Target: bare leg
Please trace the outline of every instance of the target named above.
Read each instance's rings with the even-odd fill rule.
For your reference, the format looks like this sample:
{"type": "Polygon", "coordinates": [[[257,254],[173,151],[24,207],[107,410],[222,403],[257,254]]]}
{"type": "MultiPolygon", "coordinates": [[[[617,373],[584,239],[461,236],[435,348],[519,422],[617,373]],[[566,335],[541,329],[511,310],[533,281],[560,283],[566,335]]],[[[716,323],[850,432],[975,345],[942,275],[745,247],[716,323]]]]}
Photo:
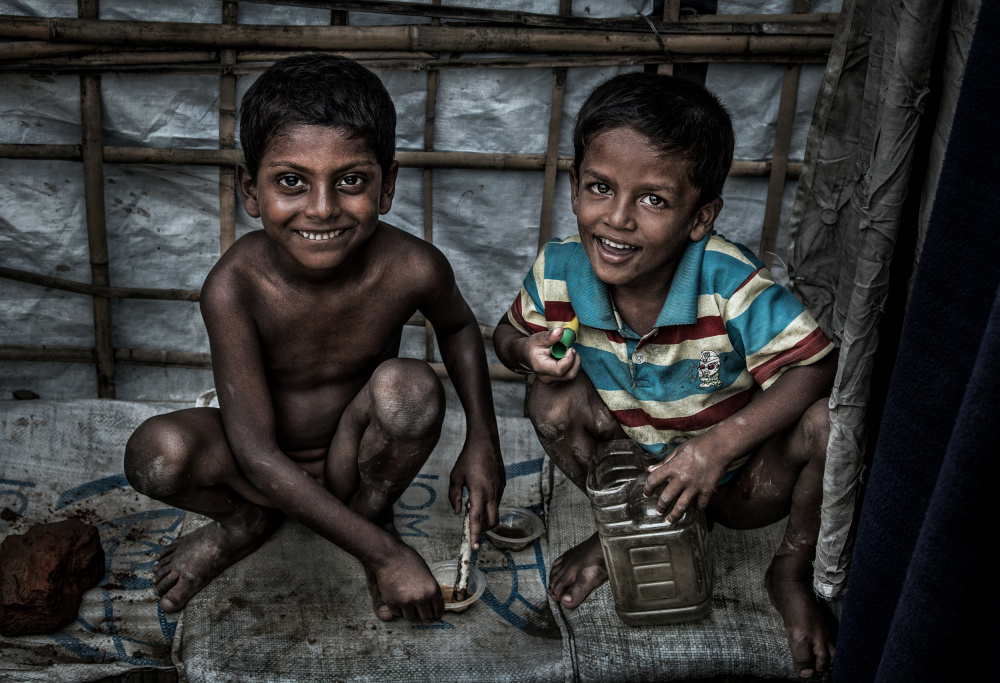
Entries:
{"type": "Polygon", "coordinates": [[[819,530],[825,452],[829,430],[827,400],[823,399],[812,405],[793,428],[767,441],[730,483],[718,489],[707,510],[710,518],[732,528],[758,528],[775,522],[789,515],[784,537],[765,576],[765,583],[770,599],[782,616],[794,664],[801,677],[809,678],[817,671],[829,670],[834,658],[837,623],[825,602],[816,597],[812,587],[813,563],[819,530]]]}
{"type": "MultiPolygon", "coordinates": [[[[327,459],[327,487],[354,511],[397,536],[392,507],[419,471],[438,441],[444,416],[444,394],[440,381],[425,362],[409,359],[393,359],[382,364],[344,412],[327,459]]],[[[365,572],[376,615],[384,622],[395,618],[383,601],[373,572],[366,566],[365,572]]]]}
{"type": "Polygon", "coordinates": [[[262,506],[267,502],[238,471],[223,433],[220,414],[217,409],[199,408],[180,411],[148,419],[130,438],[125,452],[125,471],[129,481],[137,491],[173,506],[210,517],[213,521],[169,545],[162,551],[154,568],[153,582],[163,611],[169,613],[181,610],[198,591],[229,566],[256,550],[281,524],[282,516],[278,511],[262,506]]]}
{"type": "MultiPolygon", "coordinates": [[[[545,451],[573,483],[582,490],[586,490],[586,476],[596,444],[604,440],[628,438],[617,421],[600,398],[589,379],[581,372],[573,381],[562,383],[545,384],[537,380],[530,386],[527,404],[528,415],[545,451]]],[[[550,572],[549,596],[568,608],[574,608],[581,604],[591,592],[609,577],[596,531],[590,538],[568,551],[554,562],[550,572]]]]}

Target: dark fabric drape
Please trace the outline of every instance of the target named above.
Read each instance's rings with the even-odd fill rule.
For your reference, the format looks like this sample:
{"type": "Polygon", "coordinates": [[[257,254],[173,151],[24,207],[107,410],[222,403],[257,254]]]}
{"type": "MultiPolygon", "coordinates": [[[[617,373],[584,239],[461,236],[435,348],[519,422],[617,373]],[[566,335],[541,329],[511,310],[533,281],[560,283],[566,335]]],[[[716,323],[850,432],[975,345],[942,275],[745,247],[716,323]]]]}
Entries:
{"type": "Polygon", "coordinates": [[[1000,443],[1000,210],[1000,3],[982,4],[913,288],[858,527],[854,558],[844,602],[834,679],[842,682],[987,680],[1000,642],[993,565],[999,539],[996,508],[1000,443]]]}

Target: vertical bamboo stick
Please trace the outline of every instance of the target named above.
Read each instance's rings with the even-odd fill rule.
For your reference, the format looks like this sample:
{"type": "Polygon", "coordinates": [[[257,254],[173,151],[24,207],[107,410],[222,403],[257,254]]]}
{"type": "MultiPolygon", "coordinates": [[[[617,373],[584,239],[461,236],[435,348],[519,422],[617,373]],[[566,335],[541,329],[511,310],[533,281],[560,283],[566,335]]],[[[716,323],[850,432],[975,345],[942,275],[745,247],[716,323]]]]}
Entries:
{"type": "MultiPolygon", "coordinates": [[[[664,0],[662,19],[665,22],[679,22],[681,0],[664,0]]],[[[674,71],[674,67],[673,63],[665,63],[657,65],[657,73],[662,74],[673,75],[674,71]]]]}
{"type": "MultiPolygon", "coordinates": [[[[236,98],[236,75],[230,72],[236,61],[236,51],[231,49],[220,50],[220,63],[224,70],[220,78],[219,127],[219,149],[233,149],[235,145],[236,98]]],[[[220,254],[224,254],[235,241],[236,233],[235,169],[231,166],[219,166],[220,254]]],[[[227,1],[222,4],[222,24],[227,25],[235,25],[237,21],[238,3],[227,1]]]]}
{"type": "MultiPolygon", "coordinates": [[[[793,127],[801,66],[797,64],[788,64],[783,77],[776,130],[776,134],[760,244],[758,256],[769,269],[772,265],[780,223],[781,207],[787,173],[788,158],[793,127]]],[[[793,12],[801,13],[808,10],[809,0],[794,0],[793,12]]]]}
{"type": "Polygon", "coordinates": [[[567,70],[564,66],[553,69],[553,90],[549,126],[543,185],[543,192],[538,241],[538,251],[542,250],[547,241],[551,238],[558,156],[558,148],[567,70]]]}
{"type": "MultiPolygon", "coordinates": [[[[103,163],[103,149],[101,121],[100,76],[80,76],[82,143],[81,149],[83,166],[88,242],[92,284],[99,286],[108,286],[110,282],[104,194],[103,163]]],[[[94,296],[93,303],[98,398],[115,399],[115,373],[112,340],[111,301],[107,298],[94,296]]],[[[98,19],[97,0],[78,0],[78,16],[83,19],[98,19]]]]}
{"type": "MultiPolygon", "coordinates": [[[[427,75],[427,88],[425,110],[425,122],[424,145],[425,151],[434,151],[434,137],[436,102],[438,83],[439,71],[435,69],[429,69],[427,75]]],[[[423,223],[424,239],[428,242],[433,243],[433,170],[426,167],[423,171],[423,223]]],[[[435,341],[433,327],[429,321],[425,321],[425,360],[429,363],[434,361],[435,341]]],[[[440,25],[440,19],[435,17],[431,21],[432,25],[440,25]]],[[[433,5],[440,5],[442,0],[433,0],[433,5]]]]}

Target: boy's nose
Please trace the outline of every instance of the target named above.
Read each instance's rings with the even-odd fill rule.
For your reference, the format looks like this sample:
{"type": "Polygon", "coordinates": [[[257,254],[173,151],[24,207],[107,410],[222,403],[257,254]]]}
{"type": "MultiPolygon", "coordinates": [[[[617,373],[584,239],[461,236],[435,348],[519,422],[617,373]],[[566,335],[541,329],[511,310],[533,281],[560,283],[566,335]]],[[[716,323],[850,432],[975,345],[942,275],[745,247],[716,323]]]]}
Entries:
{"type": "Polygon", "coordinates": [[[331,218],[339,213],[339,205],[336,199],[336,191],[332,188],[327,188],[320,185],[314,188],[310,195],[306,210],[307,217],[317,220],[325,220],[331,218]]]}
{"type": "Polygon", "coordinates": [[[605,221],[608,226],[616,229],[625,230],[631,230],[635,229],[635,223],[631,203],[624,198],[617,199],[609,208],[609,212],[605,215],[605,221]]]}

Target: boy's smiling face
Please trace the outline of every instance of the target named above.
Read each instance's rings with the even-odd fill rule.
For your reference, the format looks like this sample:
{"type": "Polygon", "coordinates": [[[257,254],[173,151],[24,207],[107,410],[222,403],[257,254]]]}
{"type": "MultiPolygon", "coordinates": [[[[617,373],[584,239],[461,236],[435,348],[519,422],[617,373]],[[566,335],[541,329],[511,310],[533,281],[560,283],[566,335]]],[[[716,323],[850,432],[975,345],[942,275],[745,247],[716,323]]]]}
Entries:
{"type": "Polygon", "coordinates": [[[666,155],[655,148],[647,137],[630,128],[615,128],[598,133],[588,144],[577,175],[571,172],[572,206],[577,218],[581,241],[597,277],[615,290],[632,290],[650,293],[661,290],[665,296],[678,262],[689,242],[700,240],[709,233],[723,202],[718,197],[699,208],[699,190],[689,179],[689,162],[678,155],[666,155]]]}
{"type": "Polygon", "coordinates": [[[239,167],[239,186],[248,215],[260,218],[266,233],[281,250],[299,264],[309,269],[330,269],[341,265],[351,253],[367,241],[377,227],[379,216],[388,212],[391,206],[397,169],[395,162],[384,179],[375,155],[362,137],[350,135],[346,130],[324,126],[299,124],[286,127],[274,135],[263,155],[256,179],[251,179],[245,165],[239,167]]]}

